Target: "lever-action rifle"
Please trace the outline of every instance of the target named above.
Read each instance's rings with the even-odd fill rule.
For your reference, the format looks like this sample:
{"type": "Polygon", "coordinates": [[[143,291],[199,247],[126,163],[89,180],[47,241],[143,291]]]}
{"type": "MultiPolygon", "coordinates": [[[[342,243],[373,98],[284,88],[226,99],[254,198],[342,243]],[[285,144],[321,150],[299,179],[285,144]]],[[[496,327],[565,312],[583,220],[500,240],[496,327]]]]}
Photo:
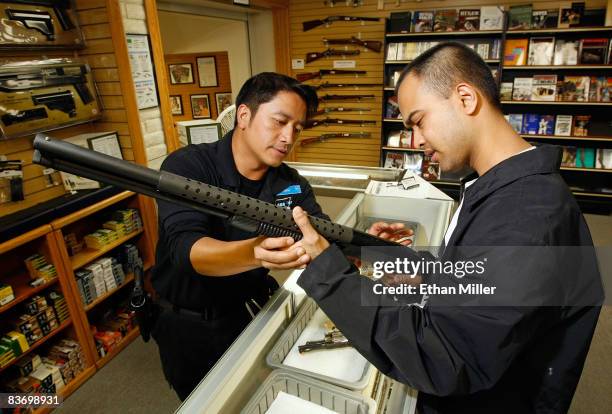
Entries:
{"type": "Polygon", "coordinates": [[[330,75],[350,75],[354,74],[355,75],[366,74],[366,71],[360,70],[348,70],[326,69],[322,69],[317,72],[305,73],[301,73],[296,75],[296,79],[301,82],[319,78],[320,80],[323,76],[330,75]]]}
{"type": "Polygon", "coordinates": [[[364,47],[369,50],[379,53],[382,48],[382,42],[378,41],[370,40],[362,40],[357,38],[353,36],[349,39],[350,38],[334,39],[328,39],[324,38],[323,41],[325,44],[332,45],[356,45],[364,47]]]}
{"type": "Polygon", "coordinates": [[[309,138],[305,138],[300,140],[300,145],[303,146],[309,145],[318,142],[325,142],[330,139],[343,138],[368,138],[372,135],[369,133],[361,132],[359,133],[336,133],[322,134],[318,137],[309,138]]]}
{"type": "Polygon", "coordinates": [[[324,19],[314,20],[303,22],[303,31],[308,31],[315,28],[323,25],[327,25],[337,21],[377,21],[381,20],[379,18],[371,17],[346,16],[329,16],[324,19]]]}
{"type": "Polygon", "coordinates": [[[374,99],[375,95],[371,94],[351,95],[334,95],[326,94],[326,95],[319,97],[319,102],[333,101],[348,100],[359,100],[359,101],[367,99],[374,99]]]}
{"type": "Polygon", "coordinates": [[[350,84],[333,84],[328,82],[324,82],[317,85],[311,85],[316,90],[322,89],[341,88],[353,88],[355,89],[364,88],[381,87],[381,84],[364,83],[350,84]]]}
{"type": "Polygon", "coordinates": [[[317,60],[325,57],[336,56],[353,56],[361,54],[359,50],[344,50],[328,49],[322,52],[316,52],[308,53],[305,59],[307,64],[317,60]]]}
{"type": "Polygon", "coordinates": [[[368,112],[372,110],[369,108],[359,108],[337,107],[326,107],[328,108],[323,108],[319,110],[315,113],[316,116],[335,112],[368,112]]]}
{"type": "Polygon", "coordinates": [[[304,128],[307,129],[322,125],[326,125],[325,126],[334,124],[343,125],[341,124],[350,125],[358,125],[362,126],[369,125],[375,125],[377,121],[369,120],[350,120],[331,118],[324,118],[326,119],[319,120],[315,119],[307,121],[304,128]]]}
{"type": "MultiPolygon", "coordinates": [[[[33,162],[58,170],[99,181],[159,199],[189,207],[226,220],[228,224],[250,233],[274,237],[291,236],[297,241],[303,237],[292,217],[291,209],[278,206],[165,171],[158,171],[77,146],[67,142],[53,139],[44,134],[36,134],[33,145],[34,149],[33,162]]],[[[327,239],[345,246],[399,246],[399,244],[326,220],[315,217],[308,217],[314,228],[327,239]]]]}

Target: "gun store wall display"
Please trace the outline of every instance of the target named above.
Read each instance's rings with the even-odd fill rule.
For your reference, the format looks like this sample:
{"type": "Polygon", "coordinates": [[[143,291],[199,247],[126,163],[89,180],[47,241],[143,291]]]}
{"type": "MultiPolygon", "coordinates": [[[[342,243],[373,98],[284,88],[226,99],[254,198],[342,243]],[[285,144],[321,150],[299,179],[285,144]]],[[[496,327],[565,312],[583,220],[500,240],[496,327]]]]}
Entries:
{"type": "Polygon", "coordinates": [[[100,117],[100,106],[98,101],[90,68],[86,63],[77,60],[61,59],[19,62],[10,62],[0,65],[0,126],[1,138],[13,138],[90,121],[100,117]]]}
{"type": "Polygon", "coordinates": [[[0,0],[0,48],[4,49],[25,48],[31,49],[56,48],[69,48],[74,49],[84,47],[84,41],[78,23],[74,5],[71,0],[14,0],[10,1],[0,0]]]}

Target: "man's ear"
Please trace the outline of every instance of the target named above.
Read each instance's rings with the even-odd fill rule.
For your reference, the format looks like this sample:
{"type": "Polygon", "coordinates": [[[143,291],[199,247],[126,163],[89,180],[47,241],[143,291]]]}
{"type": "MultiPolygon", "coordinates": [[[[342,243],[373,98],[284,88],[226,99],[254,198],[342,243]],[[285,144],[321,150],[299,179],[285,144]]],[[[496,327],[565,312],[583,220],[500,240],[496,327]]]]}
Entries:
{"type": "Polygon", "coordinates": [[[456,86],[456,90],[462,109],[466,115],[474,115],[478,108],[481,97],[478,93],[475,88],[470,85],[466,83],[461,83],[456,86]]]}
{"type": "Polygon", "coordinates": [[[249,107],[244,104],[241,104],[237,109],[237,127],[243,130],[249,125],[251,116],[251,112],[249,107]]]}

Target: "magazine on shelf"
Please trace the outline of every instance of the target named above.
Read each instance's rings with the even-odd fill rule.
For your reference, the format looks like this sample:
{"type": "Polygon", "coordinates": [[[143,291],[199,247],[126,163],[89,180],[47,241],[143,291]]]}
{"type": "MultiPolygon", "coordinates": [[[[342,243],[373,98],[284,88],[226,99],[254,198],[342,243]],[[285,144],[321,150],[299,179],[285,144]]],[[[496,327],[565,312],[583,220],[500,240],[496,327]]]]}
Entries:
{"type": "Polygon", "coordinates": [[[553,135],[555,126],[555,115],[540,115],[540,118],[538,126],[538,130],[537,135],[553,135]]]}
{"type": "Polygon", "coordinates": [[[612,77],[600,77],[592,76],[591,78],[589,90],[589,101],[596,102],[611,102],[612,86],[612,77]]]}
{"type": "Polygon", "coordinates": [[[435,11],[434,18],[433,32],[439,32],[454,31],[457,25],[457,9],[440,9],[435,11]]]}
{"type": "Polygon", "coordinates": [[[537,135],[538,133],[540,118],[540,114],[524,114],[522,127],[521,132],[523,134],[533,135],[537,135]]]}
{"type": "Polygon", "coordinates": [[[605,38],[589,38],[580,40],[579,59],[580,64],[587,65],[594,65],[605,64],[607,60],[608,47],[609,39],[605,38]]]}
{"type": "Polygon", "coordinates": [[[433,26],[434,13],[430,11],[415,11],[413,15],[413,21],[412,28],[414,32],[432,32],[433,26]]]}
{"type": "Polygon", "coordinates": [[[439,163],[432,162],[430,157],[424,155],[422,163],[421,172],[421,177],[429,181],[434,181],[439,179],[440,175],[440,167],[439,163]]]}
{"type": "Polygon", "coordinates": [[[485,60],[489,59],[490,53],[490,47],[489,43],[477,43],[476,46],[475,50],[482,59],[485,60]]]}
{"type": "Polygon", "coordinates": [[[385,118],[388,119],[397,119],[401,116],[397,99],[397,96],[393,95],[388,98],[386,103],[385,114],[385,118]]]}
{"type": "Polygon", "coordinates": [[[530,4],[527,5],[510,6],[509,13],[509,17],[508,30],[526,30],[530,29],[532,17],[532,5],[530,4]]]}
{"type": "Polygon", "coordinates": [[[501,82],[500,87],[500,100],[505,101],[511,101],[512,99],[513,86],[513,82],[501,82]]]}
{"type": "Polygon", "coordinates": [[[480,27],[480,9],[460,9],[458,19],[457,26],[457,30],[462,31],[478,31],[480,27]]]}
{"type": "Polygon", "coordinates": [[[386,155],[384,164],[384,168],[404,169],[404,155],[403,153],[393,152],[387,152],[386,155]]]}
{"type": "Polygon", "coordinates": [[[506,40],[505,48],[504,53],[504,65],[509,66],[521,66],[526,64],[527,59],[527,51],[529,40],[526,38],[521,38],[519,39],[510,39],[506,40]]]}
{"type": "Polygon", "coordinates": [[[612,149],[598,149],[597,151],[595,164],[595,168],[606,169],[612,169],[612,149]]]}
{"type": "Polygon", "coordinates": [[[590,79],[588,76],[565,76],[561,84],[560,97],[560,101],[580,102],[584,102],[588,100],[589,95],[590,79]]]}
{"type": "Polygon", "coordinates": [[[387,55],[386,60],[390,61],[394,61],[397,60],[397,55],[398,43],[389,43],[388,46],[387,51],[387,55]]]}
{"type": "Polygon", "coordinates": [[[555,48],[553,62],[554,65],[578,65],[578,54],[580,42],[560,39],[556,39],[555,48]]]}
{"type": "Polygon", "coordinates": [[[577,148],[576,147],[564,146],[563,149],[561,164],[562,167],[575,167],[576,163],[576,152],[577,148]]]}
{"type": "Polygon", "coordinates": [[[524,114],[509,114],[508,117],[508,122],[517,133],[522,133],[523,115],[524,114]]]}
{"type": "Polygon", "coordinates": [[[421,171],[423,160],[423,153],[415,152],[406,152],[404,155],[404,169],[409,171],[420,176],[421,175],[421,171]]]}
{"type": "Polygon", "coordinates": [[[595,148],[577,148],[576,155],[576,167],[581,168],[595,168],[595,148]]]}
{"type": "Polygon", "coordinates": [[[532,37],[529,42],[528,65],[548,66],[552,64],[553,60],[555,37],[532,37]]]}
{"type": "Polygon", "coordinates": [[[504,6],[483,6],[480,10],[480,30],[503,30],[504,10],[504,6]]]}
{"type": "Polygon", "coordinates": [[[528,78],[522,77],[515,77],[514,80],[512,98],[516,101],[530,101],[531,99],[533,82],[533,78],[529,77],[528,78]]]}
{"type": "Polygon", "coordinates": [[[575,115],[573,119],[573,136],[588,136],[588,133],[590,125],[591,115],[575,115]]]}
{"type": "Polygon", "coordinates": [[[570,136],[572,129],[573,115],[560,115],[562,114],[556,116],[554,135],[559,136],[570,136]]]}
{"type": "Polygon", "coordinates": [[[534,10],[532,13],[532,28],[535,29],[556,28],[558,23],[558,18],[559,10],[555,9],[550,9],[546,10],[534,10]]]}
{"type": "Polygon", "coordinates": [[[556,101],[557,75],[533,75],[532,90],[531,101],[556,101]]]}

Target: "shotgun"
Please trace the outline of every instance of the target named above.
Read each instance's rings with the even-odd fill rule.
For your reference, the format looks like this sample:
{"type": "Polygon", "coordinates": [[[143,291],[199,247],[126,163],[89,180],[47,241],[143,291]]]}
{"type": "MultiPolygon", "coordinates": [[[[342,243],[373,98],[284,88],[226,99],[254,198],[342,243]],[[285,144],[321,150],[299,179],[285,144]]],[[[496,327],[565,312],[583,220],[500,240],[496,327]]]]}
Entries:
{"type": "Polygon", "coordinates": [[[319,102],[335,101],[352,100],[357,100],[359,101],[369,99],[374,99],[375,95],[371,94],[353,95],[334,95],[326,94],[326,95],[319,97],[319,102]]]}
{"type": "Polygon", "coordinates": [[[378,53],[382,50],[382,42],[378,41],[370,40],[362,40],[357,38],[353,36],[353,37],[349,38],[335,39],[323,39],[323,43],[330,45],[356,45],[364,47],[369,50],[378,53]]]}
{"type": "MultiPolygon", "coordinates": [[[[159,199],[185,206],[226,220],[227,224],[250,233],[272,237],[292,237],[297,241],[303,237],[293,219],[291,209],[282,207],[168,172],[155,170],[77,146],[67,142],[53,139],[42,133],[36,135],[33,144],[34,149],[33,162],[45,166],[102,182],[159,199]]],[[[400,244],[387,240],[326,220],[311,216],[309,218],[314,228],[324,237],[343,246],[400,246],[400,244]]],[[[407,249],[417,261],[418,256],[407,249]]]]}
{"type": "Polygon", "coordinates": [[[315,114],[317,116],[334,112],[343,112],[341,113],[348,112],[368,112],[372,110],[369,108],[359,108],[337,107],[328,107],[317,111],[315,114]]]}
{"type": "Polygon", "coordinates": [[[303,22],[303,32],[308,31],[320,26],[324,25],[328,25],[333,23],[337,21],[360,21],[365,22],[370,21],[374,22],[375,21],[377,22],[381,19],[374,17],[369,17],[347,16],[330,16],[323,19],[320,19],[303,22]]]}
{"type": "Polygon", "coordinates": [[[309,138],[305,138],[300,140],[300,145],[303,146],[309,145],[318,142],[325,142],[330,139],[343,138],[371,138],[371,133],[359,132],[361,133],[335,133],[323,134],[318,137],[309,138]]]}
{"type": "Polygon", "coordinates": [[[360,50],[344,50],[328,49],[322,52],[312,52],[307,54],[305,59],[306,63],[310,63],[317,60],[325,57],[336,56],[355,56],[360,54],[360,50]]]}
{"type": "Polygon", "coordinates": [[[316,90],[322,89],[343,88],[352,88],[356,90],[360,88],[382,87],[382,84],[363,83],[353,84],[333,84],[328,82],[324,82],[317,85],[311,85],[316,90]]]}
{"type": "Polygon", "coordinates": [[[362,126],[369,125],[376,125],[376,121],[370,120],[350,120],[331,118],[327,118],[319,120],[315,119],[307,121],[304,128],[307,129],[323,125],[323,126],[334,125],[358,125],[362,126]]]}
{"type": "Polygon", "coordinates": [[[366,74],[366,71],[358,70],[349,70],[327,69],[323,69],[316,72],[306,73],[301,73],[296,75],[296,79],[301,82],[303,82],[314,79],[320,79],[324,76],[331,75],[353,75],[351,74],[357,75],[366,74]]]}

